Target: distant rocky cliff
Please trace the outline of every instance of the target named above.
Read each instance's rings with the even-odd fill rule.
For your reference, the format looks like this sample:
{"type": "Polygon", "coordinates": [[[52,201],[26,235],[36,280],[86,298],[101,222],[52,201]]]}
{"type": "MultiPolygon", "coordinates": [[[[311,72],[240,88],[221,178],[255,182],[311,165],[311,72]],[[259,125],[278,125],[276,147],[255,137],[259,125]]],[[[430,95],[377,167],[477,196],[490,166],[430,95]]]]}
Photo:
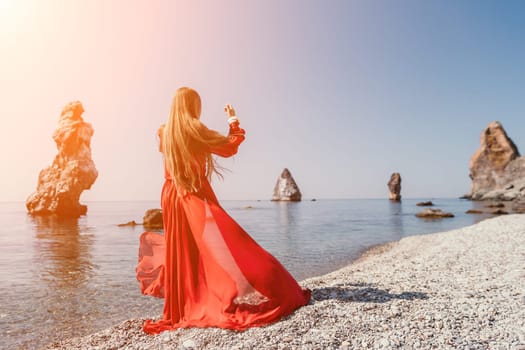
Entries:
{"type": "Polygon", "coordinates": [[[507,135],[503,127],[499,122],[495,121],[490,123],[482,133],[480,141],[480,148],[475,152],[470,161],[470,177],[472,181],[471,188],[471,192],[465,197],[477,200],[513,200],[520,199],[525,197],[525,158],[521,156],[515,144],[507,135]]]}
{"type": "Polygon", "coordinates": [[[58,152],[51,166],[44,169],[39,173],[37,191],[28,197],[26,206],[30,214],[37,215],[54,215],[66,217],[78,217],[87,213],[87,207],[79,203],[80,196],[83,191],[90,188],[97,178],[98,174],[91,156],[90,140],[94,132],[92,125],[83,121],[82,114],[84,110],[81,102],[75,101],[66,105],[61,114],[58,127],[53,134],[53,138],[56,143],[58,152]]]}
{"type": "Polygon", "coordinates": [[[302,196],[300,191],[289,170],[285,168],[279,177],[275,186],[273,194],[272,201],[301,201],[302,196]]]}

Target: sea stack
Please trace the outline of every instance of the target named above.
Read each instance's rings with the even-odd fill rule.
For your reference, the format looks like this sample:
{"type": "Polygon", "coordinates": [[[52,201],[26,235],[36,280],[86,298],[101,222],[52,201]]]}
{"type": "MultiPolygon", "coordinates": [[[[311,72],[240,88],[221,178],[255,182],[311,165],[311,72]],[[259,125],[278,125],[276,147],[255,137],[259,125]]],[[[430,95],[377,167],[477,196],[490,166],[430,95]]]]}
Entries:
{"type": "Polygon", "coordinates": [[[525,158],[520,156],[518,149],[512,140],[508,136],[501,123],[494,121],[489,124],[482,132],[480,140],[480,148],[475,152],[470,161],[469,168],[471,181],[471,193],[465,197],[477,200],[512,200],[523,198],[525,194],[525,158]]]}
{"type": "Polygon", "coordinates": [[[302,196],[300,191],[289,170],[286,167],[278,178],[274,190],[272,201],[301,201],[302,196]]]}
{"type": "Polygon", "coordinates": [[[389,189],[390,193],[389,195],[389,199],[393,201],[400,201],[401,199],[401,177],[399,173],[396,172],[392,174],[390,179],[387,185],[389,189]]]}
{"type": "Polygon", "coordinates": [[[65,106],[61,114],[57,128],[52,136],[57,145],[58,153],[53,161],[52,165],[42,170],[39,175],[37,190],[29,196],[26,202],[26,206],[29,213],[35,215],[55,215],[61,217],[78,217],[87,213],[87,206],[79,204],[79,199],[82,192],[90,188],[99,174],[91,157],[90,141],[94,131],[92,125],[83,121],[82,115],[85,110],[79,101],[74,101],[65,106]]]}

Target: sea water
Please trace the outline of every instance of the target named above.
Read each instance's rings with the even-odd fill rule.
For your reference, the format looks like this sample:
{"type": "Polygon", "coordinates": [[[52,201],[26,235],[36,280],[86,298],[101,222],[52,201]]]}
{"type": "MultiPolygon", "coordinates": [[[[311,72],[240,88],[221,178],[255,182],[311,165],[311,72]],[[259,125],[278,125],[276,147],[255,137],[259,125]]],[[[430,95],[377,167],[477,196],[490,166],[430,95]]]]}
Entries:
{"type": "MultiPolygon", "coordinates": [[[[89,214],[79,219],[60,220],[27,216],[24,203],[0,203],[0,348],[11,349],[39,348],[57,340],[88,334],[105,328],[130,318],[154,317],[161,314],[163,301],[141,295],[135,276],[139,235],[143,232],[142,226],[118,228],[117,224],[134,220],[141,223],[145,210],[159,207],[158,202],[94,202],[88,203],[89,214]]],[[[484,204],[456,199],[433,199],[434,206],[457,215],[453,218],[430,221],[417,218],[414,214],[423,209],[416,206],[417,199],[405,199],[399,203],[376,199],[304,201],[295,203],[262,201],[221,201],[222,206],[258,243],[272,254],[299,280],[329,272],[348,264],[363,251],[371,246],[400,239],[405,236],[445,231],[470,225],[491,216],[464,214],[468,210],[484,204]]]]}

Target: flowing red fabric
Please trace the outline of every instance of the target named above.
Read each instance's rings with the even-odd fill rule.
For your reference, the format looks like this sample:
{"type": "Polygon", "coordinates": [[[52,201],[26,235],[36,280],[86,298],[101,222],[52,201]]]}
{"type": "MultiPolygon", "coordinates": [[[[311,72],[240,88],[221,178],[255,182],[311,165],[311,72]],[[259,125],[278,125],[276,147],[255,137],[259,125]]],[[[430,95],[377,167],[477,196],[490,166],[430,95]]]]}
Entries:
{"type": "MultiPolygon", "coordinates": [[[[276,321],[309,302],[312,291],[300,287],[296,281],[277,259],[256,243],[221,207],[208,181],[204,179],[202,188],[196,193],[187,193],[179,190],[177,185],[167,175],[162,191],[161,200],[164,224],[164,235],[153,232],[145,232],[140,236],[139,261],[136,271],[142,294],[165,298],[162,319],[157,321],[147,320],[143,327],[145,332],[152,334],[183,327],[216,327],[240,330],[255,326],[262,326],[276,321]]],[[[210,152],[225,157],[233,156],[244,139],[244,131],[234,124],[230,129],[228,143],[210,148],[210,152]]]]}

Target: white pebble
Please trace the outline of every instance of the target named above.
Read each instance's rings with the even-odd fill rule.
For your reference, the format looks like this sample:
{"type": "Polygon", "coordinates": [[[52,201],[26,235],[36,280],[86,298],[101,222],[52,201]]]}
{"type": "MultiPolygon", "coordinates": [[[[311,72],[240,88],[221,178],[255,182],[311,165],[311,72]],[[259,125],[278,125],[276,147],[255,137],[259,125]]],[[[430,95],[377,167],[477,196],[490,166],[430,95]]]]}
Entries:
{"type": "Polygon", "coordinates": [[[186,340],[182,343],[184,349],[195,349],[197,346],[194,340],[190,339],[186,340]]]}

